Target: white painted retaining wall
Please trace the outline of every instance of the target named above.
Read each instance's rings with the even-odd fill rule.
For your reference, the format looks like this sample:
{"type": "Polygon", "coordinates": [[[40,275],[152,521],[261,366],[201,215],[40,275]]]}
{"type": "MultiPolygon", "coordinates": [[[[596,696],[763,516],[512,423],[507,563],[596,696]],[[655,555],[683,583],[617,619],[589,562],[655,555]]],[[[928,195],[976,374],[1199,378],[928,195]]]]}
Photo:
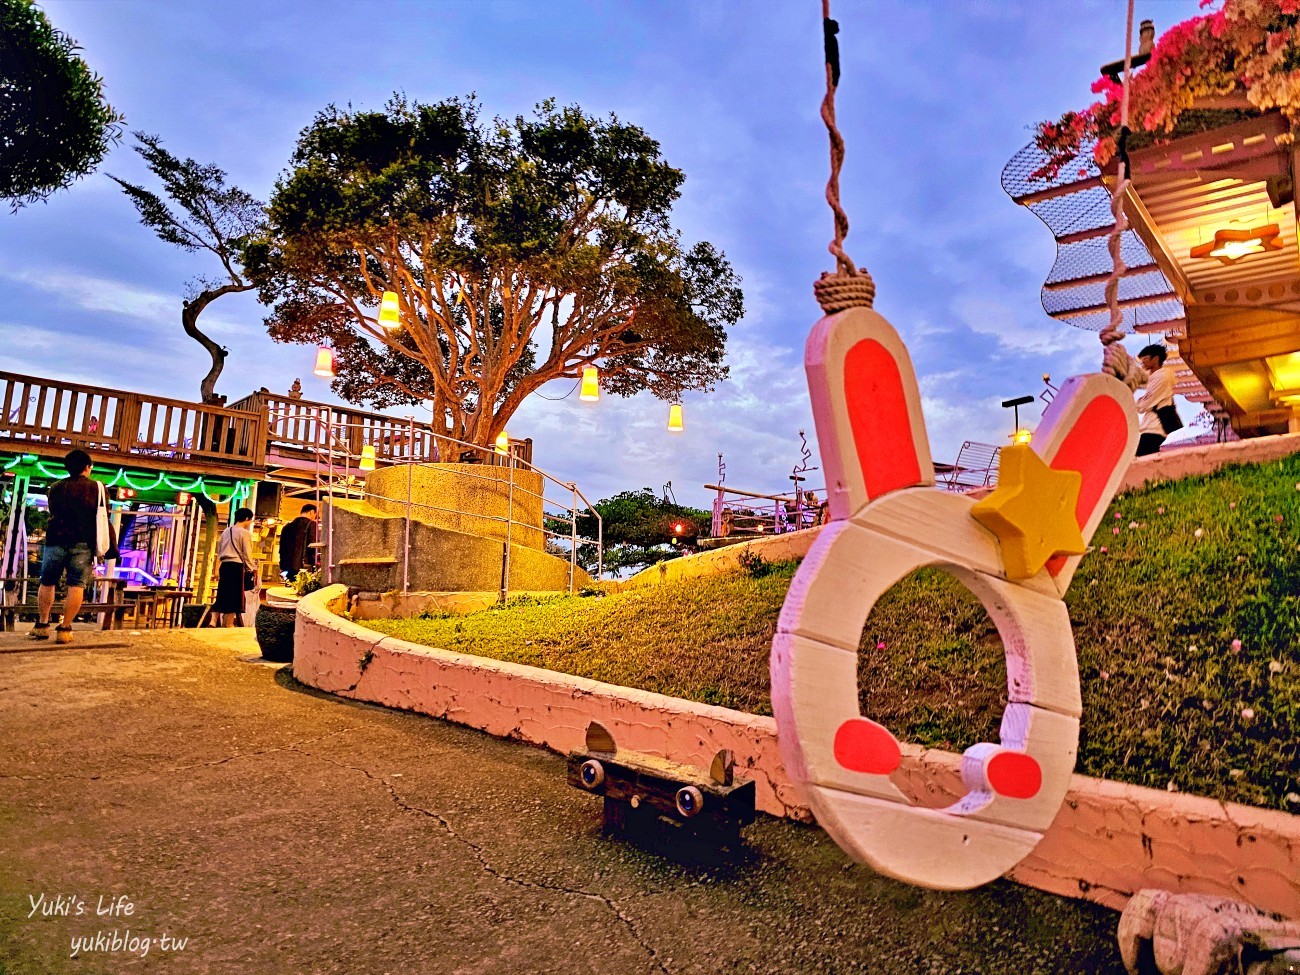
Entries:
{"type": "MultiPolygon", "coordinates": [[[[582,747],[588,722],[599,720],[622,746],[705,767],[719,748],[735,752],[739,774],[756,779],[758,808],[772,814],[808,821],[811,815],[781,763],[774,720],[530,667],[424,647],[376,633],[334,615],[345,603],[345,587],[332,585],[299,601],[295,641],[294,676],[305,684],[343,696],[422,713],[564,753],[582,747]]],[[[1215,893],[1249,901],[1264,909],[1300,919],[1300,817],[1181,794],[1173,794],[1076,775],[1061,811],[1036,851],[1009,874],[1015,880],[1054,893],[1086,898],[1119,910],[1133,892],[1144,887],[1215,893]]],[[[958,755],[904,745],[903,787],[924,805],[945,805],[959,792],[958,755]]]]}

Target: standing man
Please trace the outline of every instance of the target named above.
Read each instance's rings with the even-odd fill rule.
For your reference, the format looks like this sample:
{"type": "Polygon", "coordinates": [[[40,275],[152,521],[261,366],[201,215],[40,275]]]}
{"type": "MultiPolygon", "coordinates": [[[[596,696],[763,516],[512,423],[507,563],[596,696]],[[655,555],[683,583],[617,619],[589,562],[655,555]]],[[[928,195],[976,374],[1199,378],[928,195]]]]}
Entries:
{"type": "Polygon", "coordinates": [[[316,541],[316,524],[318,516],[317,505],[308,503],[301,510],[299,516],[287,524],[282,531],[280,537],[279,557],[281,571],[286,575],[288,584],[293,584],[299,570],[305,568],[314,570],[316,559],[316,550],[310,546],[316,541]]]}
{"type": "Polygon", "coordinates": [[[1167,433],[1156,410],[1173,404],[1175,372],[1173,368],[1165,365],[1167,354],[1163,345],[1154,344],[1144,347],[1138,354],[1139,363],[1148,375],[1144,391],[1136,403],[1139,416],[1139,441],[1135,456],[1143,456],[1157,453],[1166,438],[1167,433]]]}
{"type": "Polygon", "coordinates": [[[244,592],[253,587],[246,584],[246,578],[255,579],[256,561],[251,530],[254,511],[242,507],[236,510],[232,523],[221,535],[218,543],[217,554],[219,562],[217,595],[213,611],[220,615],[222,627],[233,627],[237,613],[242,616],[245,601],[244,592]]]}
{"type": "MultiPolygon", "coordinates": [[[[63,461],[68,477],[53,484],[47,493],[50,516],[45,539],[38,593],[38,621],[29,635],[33,640],[49,639],[49,623],[58,582],[65,573],[68,588],[62,620],[56,629],[56,642],[62,644],[72,643],[72,624],[83,602],[85,582],[91,577],[97,533],[96,517],[99,500],[100,484],[89,477],[93,462],[85,451],[79,449],[68,452],[63,461]]],[[[117,558],[110,525],[110,548],[107,557],[117,558]]]]}

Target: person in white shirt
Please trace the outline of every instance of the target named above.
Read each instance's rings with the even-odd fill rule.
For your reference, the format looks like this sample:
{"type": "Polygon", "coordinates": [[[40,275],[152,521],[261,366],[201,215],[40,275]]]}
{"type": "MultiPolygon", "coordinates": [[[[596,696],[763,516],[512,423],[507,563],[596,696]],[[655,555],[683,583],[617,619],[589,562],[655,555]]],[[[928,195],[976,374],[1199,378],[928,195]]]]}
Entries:
{"type": "Polygon", "coordinates": [[[256,563],[251,528],[254,512],[247,508],[238,508],[235,513],[232,524],[220,535],[217,550],[219,565],[217,595],[213,611],[219,615],[223,627],[234,627],[236,615],[243,612],[246,574],[255,573],[256,563]]]}
{"type": "Polygon", "coordinates": [[[1139,361],[1148,376],[1143,393],[1138,399],[1136,405],[1139,415],[1139,441],[1135,456],[1142,456],[1157,453],[1166,438],[1167,433],[1156,410],[1173,404],[1175,372],[1172,367],[1165,365],[1167,353],[1163,345],[1153,344],[1145,347],[1138,354],[1139,361]]]}

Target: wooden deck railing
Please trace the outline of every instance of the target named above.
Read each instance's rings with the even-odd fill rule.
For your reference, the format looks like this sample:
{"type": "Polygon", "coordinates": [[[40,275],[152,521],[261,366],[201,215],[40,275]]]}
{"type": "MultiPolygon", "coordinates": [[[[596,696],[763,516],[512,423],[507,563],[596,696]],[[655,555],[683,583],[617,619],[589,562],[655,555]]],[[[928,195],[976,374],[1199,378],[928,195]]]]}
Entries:
{"type": "Polygon", "coordinates": [[[0,372],[0,443],[20,448],[76,447],[96,451],[168,458],[173,460],[254,468],[263,467],[266,447],[262,414],[148,395],[0,372]]]}
{"type": "MultiPolygon", "coordinates": [[[[322,451],[331,446],[331,430],[333,434],[333,447],[359,458],[365,446],[374,446],[377,464],[455,462],[461,459],[463,447],[447,438],[437,436],[430,424],[346,407],[287,397],[267,392],[257,392],[231,404],[230,409],[264,414],[266,421],[267,451],[322,451]]],[[[530,440],[512,441],[511,452],[516,458],[532,464],[532,444],[530,440]]],[[[499,463],[502,459],[489,448],[478,451],[480,463],[499,463]]]]}

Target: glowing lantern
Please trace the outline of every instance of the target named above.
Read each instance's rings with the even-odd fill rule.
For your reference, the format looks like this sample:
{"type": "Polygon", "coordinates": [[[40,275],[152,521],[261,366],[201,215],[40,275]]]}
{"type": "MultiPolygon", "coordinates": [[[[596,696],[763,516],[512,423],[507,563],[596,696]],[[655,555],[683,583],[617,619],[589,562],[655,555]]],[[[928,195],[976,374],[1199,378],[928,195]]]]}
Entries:
{"type": "Polygon", "coordinates": [[[324,346],[319,346],[313,371],[314,375],[324,378],[333,378],[336,374],[334,353],[331,348],[324,346]]]}
{"type": "Polygon", "coordinates": [[[672,403],[670,407],[667,429],[671,432],[680,432],[684,430],[683,412],[682,405],[678,403],[672,403]]]}
{"type": "Polygon", "coordinates": [[[358,468],[363,471],[374,471],[376,464],[376,451],[373,445],[368,444],[363,446],[358,468]]]}
{"type": "Polygon", "coordinates": [[[509,453],[510,443],[510,439],[508,433],[503,430],[497,437],[495,441],[495,453],[503,455],[509,453]]]}
{"type": "Polygon", "coordinates": [[[1019,444],[1029,444],[1032,438],[1032,431],[1022,428],[1017,430],[1013,436],[1014,443],[1019,444]]]}
{"type": "Polygon", "coordinates": [[[389,332],[400,330],[401,326],[398,304],[398,297],[396,293],[389,291],[384,291],[378,319],[380,325],[389,332]]]}
{"type": "Polygon", "coordinates": [[[596,366],[587,366],[583,369],[580,394],[580,401],[593,402],[599,400],[599,373],[596,366]]]}

